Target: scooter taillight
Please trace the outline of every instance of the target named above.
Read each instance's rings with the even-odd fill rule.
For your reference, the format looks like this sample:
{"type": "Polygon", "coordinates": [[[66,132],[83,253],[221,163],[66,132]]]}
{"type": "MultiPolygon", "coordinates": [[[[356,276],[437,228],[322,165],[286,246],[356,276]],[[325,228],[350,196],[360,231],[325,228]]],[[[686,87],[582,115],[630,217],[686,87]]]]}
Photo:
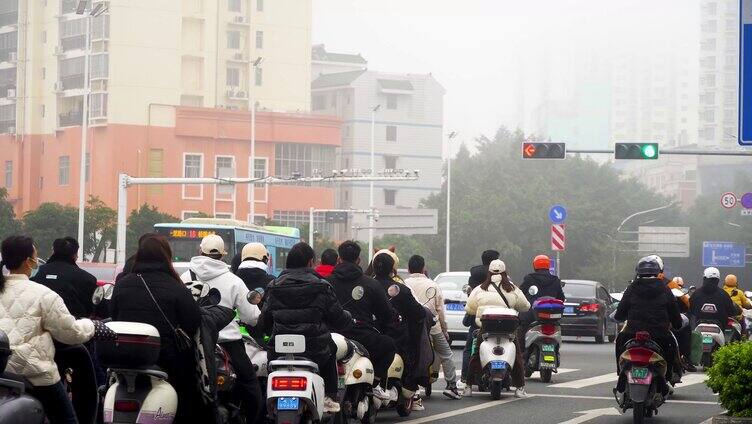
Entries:
{"type": "Polygon", "coordinates": [[[730,318],[729,318],[727,322],[727,327],[729,327],[729,328],[733,327],[736,322],[734,319],[730,318]]]}
{"type": "Polygon", "coordinates": [[[305,390],[307,386],[307,377],[302,377],[291,376],[289,377],[272,377],[272,390],[305,390]]]}
{"type": "Polygon", "coordinates": [[[543,324],[545,325],[541,325],[541,333],[545,335],[550,336],[554,335],[556,332],[556,326],[552,324],[543,324]]]}
{"type": "Polygon", "coordinates": [[[140,403],[135,400],[116,400],[114,404],[114,410],[120,412],[137,412],[140,408],[140,403]]]}

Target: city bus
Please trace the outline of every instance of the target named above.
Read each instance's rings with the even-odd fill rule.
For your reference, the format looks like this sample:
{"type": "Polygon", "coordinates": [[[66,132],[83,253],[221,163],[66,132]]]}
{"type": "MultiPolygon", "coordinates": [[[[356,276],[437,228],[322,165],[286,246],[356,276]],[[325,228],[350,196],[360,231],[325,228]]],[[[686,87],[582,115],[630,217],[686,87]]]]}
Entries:
{"type": "Polygon", "coordinates": [[[159,223],[154,226],[155,232],[168,238],[173,254],[173,263],[178,273],[186,271],[188,263],[192,257],[198,255],[201,239],[208,235],[215,234],[221,236],[225,243],[227,255],[222,259],[229,264],[236,254],[240,254],[244,245],[251,242],[258,242],[265,245],[270,254],[269,270],[271,274],[277,275],[284,269],[287,255],[292,246],[300,241],[300,232],[298,228],[282,227],[263,227],[252,225],[246,222],[229,219],[205,218],[191,218],[178,223],[159,223]]]}

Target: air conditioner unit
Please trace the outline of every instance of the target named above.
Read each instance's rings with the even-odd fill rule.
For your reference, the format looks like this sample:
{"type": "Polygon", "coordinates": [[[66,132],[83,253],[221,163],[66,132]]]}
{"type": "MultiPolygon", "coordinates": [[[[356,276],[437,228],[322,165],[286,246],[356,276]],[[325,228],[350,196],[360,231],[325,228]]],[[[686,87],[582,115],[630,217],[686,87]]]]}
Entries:
{"type": "Polygon", "coordinates": [[[243,16],[235,16],[235,23],[237,23],[241,24],[245,23],[245,17],[243,16]]]}
{"type": "Polygon", "coordinates": [[[227,93],[227,97],[228,97],[232,98],[235,97],[235,91],[231,89],[228,89],[227,93]]]}
{"type": "Polygon", "coordinates": [[[238,98],[245,99],[247,98],[247,94],[243,91],[240,91],[236,92],[236,97],[238,98]]]}
{"type": "Polygon", "coordinates": [[[54,54],[57,55],[62,55],[64,52],[63,47],[59,45],[56,45],[54,48],[54,54]]]}
{"type": "Polygon", "coordinates": [[[55,82],[53,85],[53,91],[58,93],[63,91],[62,88],[62,84],[59,82],[55,82]]]}
{"type": "Polygon", "coordinates": [[[234,57],[236,61],[237,60],[243,60],[244,58],[244,57],[243,53],[235,53],[234,57]]]}
{"type": "Polygon", "coordinates": [[[16,62],[17,60],[17,52],[9,52],[8,57],[8,61],[11,62],[16,62]]]}
{"type": "Polygon", "coordinates": [[[16,90],[14,89],[9,89],[8,88],[7,93],[6,97],[9,99],[13,99],[16,98],[16,90]]]}

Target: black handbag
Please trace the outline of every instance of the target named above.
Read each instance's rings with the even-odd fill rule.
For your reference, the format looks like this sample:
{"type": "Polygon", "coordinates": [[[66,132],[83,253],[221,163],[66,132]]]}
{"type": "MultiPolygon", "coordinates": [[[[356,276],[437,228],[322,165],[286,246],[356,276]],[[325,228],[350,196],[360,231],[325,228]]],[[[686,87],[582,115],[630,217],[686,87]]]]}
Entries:
{"type": "Polygon", "coordinates": [[[143,285],[153,302],[165,321],[172,330],[176,348],[180,352],[184,352],[188,350],[192,347],[192,339],[178,326],[173,325],[164,313],[152,293],[141,274],[137,276],[142,280],[143,285]]]}

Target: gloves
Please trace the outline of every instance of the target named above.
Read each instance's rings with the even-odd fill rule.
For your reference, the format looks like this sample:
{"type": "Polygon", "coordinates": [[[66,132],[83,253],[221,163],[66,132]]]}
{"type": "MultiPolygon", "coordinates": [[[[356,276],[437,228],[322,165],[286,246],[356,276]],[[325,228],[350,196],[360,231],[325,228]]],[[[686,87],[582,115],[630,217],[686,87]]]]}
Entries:
{"type": "Polygon", "coordinates": [[[93,320],[93,325],[94,323],[95,330],[94,334],[92,338],[94,340],[117,340],[117,334],[109,328],[106,324],[101,321],[97,320],[93,320]]]}

